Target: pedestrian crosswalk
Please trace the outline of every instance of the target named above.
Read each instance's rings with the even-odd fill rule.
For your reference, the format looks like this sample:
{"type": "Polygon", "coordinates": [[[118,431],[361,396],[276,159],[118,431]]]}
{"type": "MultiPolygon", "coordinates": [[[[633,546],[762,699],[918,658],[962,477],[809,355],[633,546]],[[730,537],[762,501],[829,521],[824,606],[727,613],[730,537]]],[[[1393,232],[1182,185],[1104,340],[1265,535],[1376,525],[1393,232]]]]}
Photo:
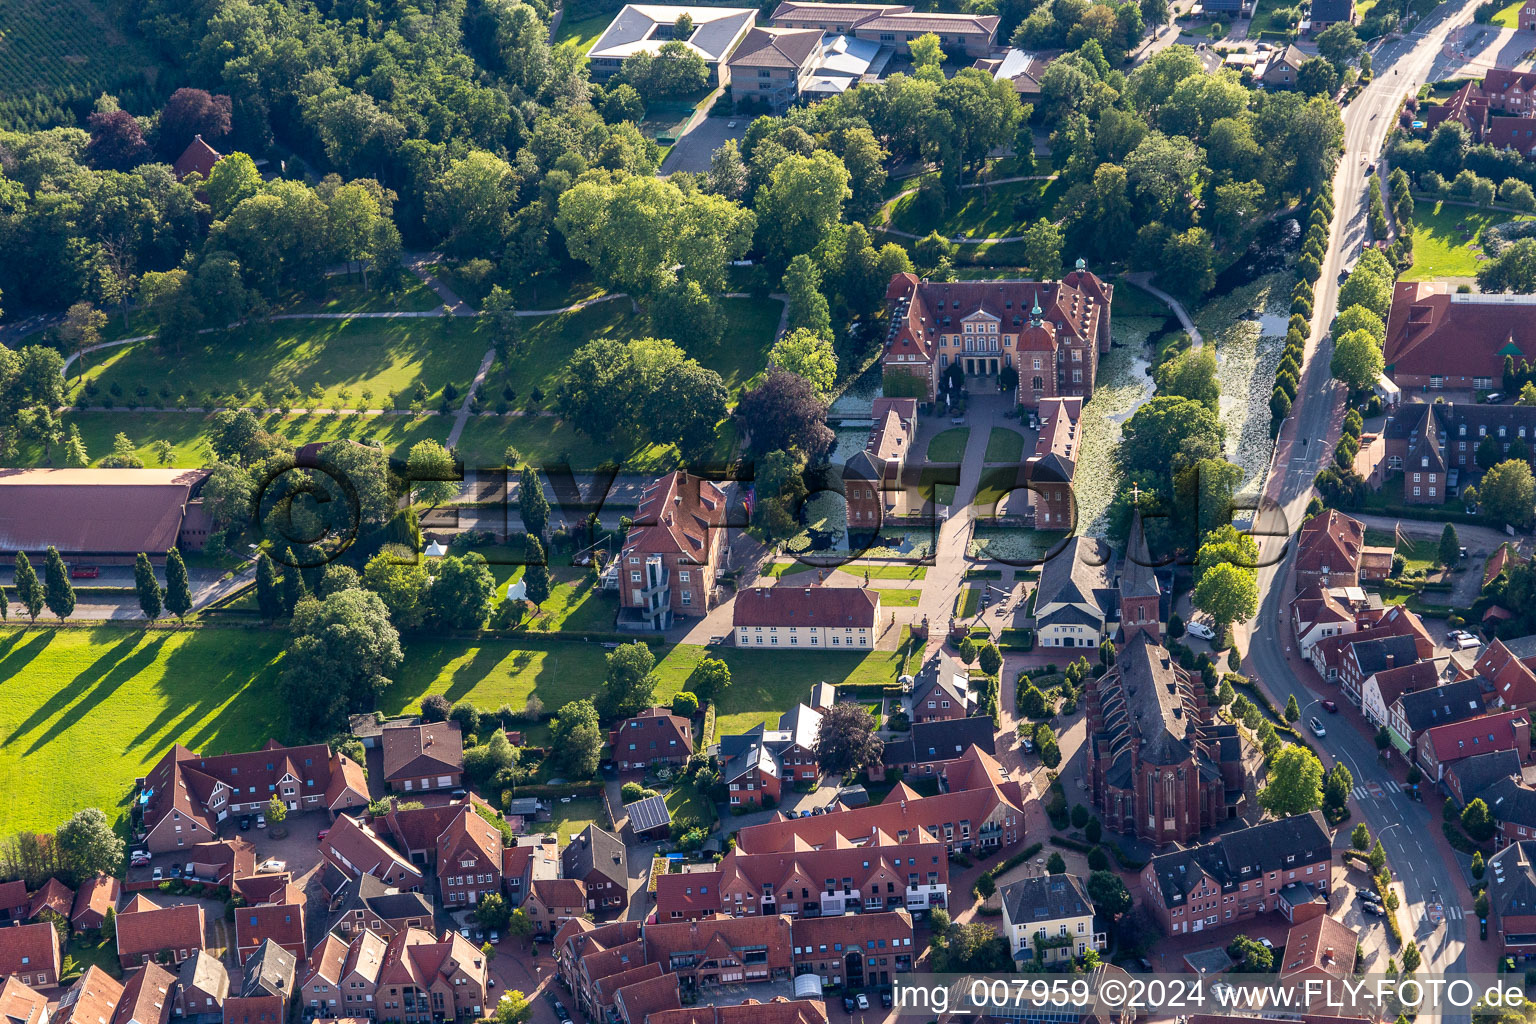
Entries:
{"type": "MultiPolygon", "coordinates": [[[[1460,921],[1466,917],[1465,912],[1460,906],[1445,906],[1442,911],[1444,919],[1460,921]]],[[[1440,919],[1427,904],[1421,915],[1421,920],[1425,923],[1432,925],[1440,924],[1440,919]]]]}
{"type": "Polygon", "coordinates": [[[1369,798],[1380,800],[1385,798],[1386,794],[1394,794],[1402,792],[1402,787],[1394,781],[1389,779],[1379,783],[1371,782],[1353,787],[1353,795],[1357,801],[1363,801],[1369,798]]]}

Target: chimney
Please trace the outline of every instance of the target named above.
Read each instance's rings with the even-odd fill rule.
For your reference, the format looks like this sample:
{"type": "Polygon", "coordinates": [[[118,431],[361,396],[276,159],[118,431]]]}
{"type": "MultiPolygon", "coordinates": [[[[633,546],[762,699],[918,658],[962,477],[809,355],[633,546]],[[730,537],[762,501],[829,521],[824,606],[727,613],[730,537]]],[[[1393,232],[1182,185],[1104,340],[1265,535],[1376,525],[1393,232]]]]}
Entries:
{"type": "Polygon", "coordinates": [[[1392,668],[1395,664],[1395,655],[1388,653],[1385,656],[1386,668],[1392,668]]]}

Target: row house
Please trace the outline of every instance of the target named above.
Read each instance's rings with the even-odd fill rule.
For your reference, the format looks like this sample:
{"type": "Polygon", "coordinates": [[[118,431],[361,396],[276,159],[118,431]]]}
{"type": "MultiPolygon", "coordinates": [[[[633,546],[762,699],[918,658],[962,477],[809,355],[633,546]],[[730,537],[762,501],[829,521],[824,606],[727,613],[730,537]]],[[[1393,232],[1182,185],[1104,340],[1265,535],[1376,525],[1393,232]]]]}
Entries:
{"type": "Polygon", "coordinates": [[[620,771],[643,770],[654,764],[683,765],[693,751],[692,723],[687,718],[673,714],[668,708],[652,707],[620,723],[609,735],[610,748],[620,771]]]}
{"type": "Polygon", "coordinates": [[[567,920],[585,915],[587,908],[587,895],[584,883],[577,879],[550,878],[533,880],[523,908],[532,922],[535,935],[549,935],[556,931],[567,920]]]}
{"type": "Polygon", "coordinates": [[[438,838],[436,864],[439,886],[439,900],[450,910],[473,908],[485,894],[502,892],[502,836],[500,831],[466,803],[438,838]]]}
{"type": "Polygon", "coordinates": [[[1379,670],[1364,681],[1361,690],[1361,713],[1372,726],[1379,728],[1389,724],[1392,708],[1402,696],[1439,687],[1442,683],[1454,681],[1460,672],[1448,655],[1379,670]]]}
{"type": "Polygon", "coordinates": [[[239,992],[239,996],[245,998],[277,998],[285,1006],[294,995],[299,979],[298,968],[303,959],[279,945],[274,939],[265,939],[245,963],[239,992]]]}
{"type": "Polygon", "coordinates": [[[449,929],[437,940],[426,930],[408,929],[393,937],[387,945],[375,989],[375,1003],[378,1020],[408,1024],[427,1024],[458,1017],[478,1018],[487,1016],[490,1008],[488,967],[485,955],[459,934],[449,929]]]}
{"type": "Polygon", "coordinates": [[[1442,782],[1445,791],[1458,809],[1464,809],[1473,799],[1480,798],[1487,789],[1503,779],[1510,777],[1522,778],[1522,765],[1518,752],[1511,749],[1478,754],[1463,759],[1448,767],[1442,782]]]}
{"type": "Polygon", "coordinates": [[[104,872],[82,883],[76,894],[68,916],[72,930],[82,931],[100,928],[104,925],[108,909],[114,912],[122,891],[121,880],[104,872]]]}
{"type": "Polygon", "coordinates": [[[620,596],[619,629],[663,631],[671,627],[676,617],[702,616],[710,608],[723,552],[726,504],[724,491],[715,483],[679,470],[650,483],[642,492],[633,521],[605,585],[618,587],[620,596]]]}
{"type": "Polygon", "coordinates": [[[240,963],[245,965],[270,940],[296,960],[303,959],[307,951],[304,918],[307,899],[302,888],[292,882],[290,875],[285,872],[273,875],[260,875],[236,881],[235,891],[245,902],[238,908],[234,919],[237,955],[240,963]]]}
{"type": "Polygon", "coordinates": [[[67,921],[73,909],[76,893],[57,878],[51,877],[39,889],[30,895],[28,906],[28,919],[37,919],[45,910],[67,921]]]}
{"type": "Polygon", "coordinates": [[[1495,707],[1528,709],[1536,705],[1536,635],[1518,638],[1504,639],[1495,638],[1480,653],[1474,670],[1492,684],[1492,702],[1495,707]]]}
{"type": "Polygon", "coordinates": [[[27,887],[25,881],[19,879],[0,883],[0,927],[23,923],[27,920],[29,903],[27,887]]]}
{"type": "Polygon", "coordinates": [[[459,723],[452,721],[431,723],[388,723],[381,733],[384,780],[389,789],[405,793],[456,789],[461,785],[463,770],[463,742],[459,723]]]}
{"type": "Polygon", "coordinates": [[[399,890],[386,885],[372,874],[364,874],[353,880],[344,877],[323,879],[322,886],[329,894],[326,910],[326,931],[338,933],[344,940],[359,932],[370,932],[387,939],[407,928],[431,928],[434,913],[432,903],[420,892],[399,890]]]}
{"type": "Polygon", "coordinates": [[[232,996],[226,1000],[222,1024],[285,1024],[287,1008],[287,1001],[281,997],[266,994],[253,996],[232,996]]]}
{"type": "Polygon", "coordinates": [[[1486,712],[1479,678],[1455,681],[1399,695],[1390,707],[1387,720],[1388,735],[1393,746],[1406,757],[1413,758],[1419,738],[1426,730],[1480,716],[1486,712]]]}
{"type": "Polygon", "coordinates": [[[712,916],[722,911],[720,891],[721,872],[717,869],[712,871],[671,873],[656,876],[655,905],[655,920],[660,921],[690,921],[712,916]]]}
{"type": "Polygon", "coordinates": [[[885,624],[879,591],[855,586],[799,586],[781,583],[775,586],[750,588],[739,591],[733,605],[733,634],[738,647],[808,649],[873,649],[885,624]]]}
{"type": "Polygon", "coordinates": [[[1364,582],[1385,580],[1390,573],[1394,549],[1386,546],[1368,546],[1365,542],[1366,527],[1362,522],[1332,509],[1327,509],[1305,522],[1297,536],[1297,550],[1293,565],[1298,593],[1315,586],[1325,590],[1334,587],[1358,587],[1364,582]]]}
{"type": "MultiPolygon", "coordinates": [[[[593,1012],[589,1016],[601,1021],[611,1021],[617,1016],[616,997],[621,990],[654,982],[665,977],[671,978],[674,991],[676,987],[676,976],[671,974],[659,963],[647,962],[625,967],[612,973],[593,978],[590,996],[593,1012]]],[[[609,958],[601,958],[606,962],[609,958]]]]}
{"type": "Polygon", "coordinates": [[[1352,705],[1361,706],[1365,687],[1379,673],[1414,664],[1427,654],[1422,649],[1418,638],[1412,635],[1399,635],[1362,639],[1357,633],[1354,640],[1345,647],[1340,668],[1339,681],[1342,694],[1352,705]]]}
{"type": "Polygon", "coordinates": [[[416,890],[422,887],[424,879],[421,870],[379,836],[370,826],[353,817],[344,814],[337,817],[320,844],[320,854],[326,863],[334,866],[349,879],[355,880],[362,875],[369,875],[386,885],[397,889],[416,890]]]}
{"type": "Polygon", "coordinates": [[[1438,783],[1452,764],[1466,757],[1501,750],[1516,750],[1523,764],[1530,758],[1530,714],[1523,710],[1510,710],[1427,729],[1419,736],[1416,748],[1416,762],[1431,783],[1438,783]]]}
{"type": "Polygon", "coordinates": [[[6,978],[0,986],[0,1015],[10,1024],[49,1024],[48,998],[13,976],[6,978]]]}
{"type": "Polygon", "coordinates": [[[519,836],[513,845],[502,849],[502,875],[504,895],[512,908],[520,907],[530,895],[534,881],[559,879],[561,869],[558,837],[547,835],[519,836]]]}
{"type": "Polygon", "coordinates": [[[348,942],[334,934],[327,934],[311,953],[299,989],[299,1001],[307,1012],[317,1017],[340,1017],[373,1018],[378,1014],[375,998],[389,940],[372,932],[359,932],[348,942]]]}
{"type": "Polygon", "coordinates": [[[218,824],[232,815],[260,813],[275,796],[292,812],[324,810],[334,814],[365,806],[369,801],[366,773],[356,762],[322,744],[288,748],[271,741],[262,750],[204,758],[178,744],[168,751],[144,779],[139,802],[146,847],[153,852],[168,852],[217,839],[218,824]]]}
{"type": "MultiPolygon", "coordinates": [[[[1416,654],[1412,661],[1432,656],[1435,646],[1427,629],[1417,615],[1402,605],[1393,605],[1381,610],[1367,608],[1357,613],[1357,627],[1355,631],[1322,639],[1314,644],[1311,651],[1311,662],[1318,673],[1328,682],[1341,682],[1350,650],[1355,644],[1395,636],[1413,636],[1416,654]]],[[[1359,704],[1360,666],[1355,664],[1356,681],[1351,702],[1359,704]]],[[[1347,698],[1351,694],[1346,687],[1347,698]]]]}
{"type": "Polygon", "coordinates": [[[192,845],[178,852],[186,857],[183,870],[183,881],[199,881],[206,888],[232,888],[236,879],[255,875],[255,846],[241,837],[192,845]]]}
{"type": "Polygon", "coordinates": [[[176,985],[176,976],[159,965],[151,963],[145,965],[126,978],[113,1018],[113,1024],[167,1024],[172,1013],[173,1001],[172,993],[176,985]]]}
{"type": "Polygon", "coordinates": [[[1411,504],[1440,504],[1454,496],[1470,475],[1482,473],[1477,454],[1491,445],[1498,462],[1508,457],[1511,449],[1524,450],[1527,462],[1536,439],[1536,408],[1526,406],[1439,402],[1432,404],[1408,404],[1397,407],[1384,424],[1377,461],[1362,467],[1371,485],[1380,487],[1390,473],[1404,473],[1404,501],[1411,504]]]}
{"type": "MultiPolygon", "coordinates": [[[[101,967],[94,964],[87,967],[79,979],[61,995],[52,1016],[52,1024],[103,1024],[113,1018],[124,991],[123,984],[101,967]]],[[[216,1013],[222,1015],[222,997],[216,1013]]]]}
{"type": "Polygon", "coordinates": [[[159,907],[143,894],[138,894],[115,917],[116,942],[119,962],[124,970],[154,962],[180,964],[205,946],[205,919],[201,905],[193,903],[159,907]]]}
{"type": "Polygon", "coordinates": [[[1536,953],[1536,841],[1527,840],[1511,843],[1488,860],[1487,871],[1490,910],[1488,922],[1489,936],[1496,936],[1504,955],[1526,958],[1536,953]]]}
{"type": "Polygon", "coordinates": [[[968,717],[931,720],[916,722],[907,733],[886,742],[879,765],[870,765],[867,771],[871,781],[881,782],[893,771],[898,777],[940,778],[954,761],[964,757],[973,749],[992,758],[995,754],[996,724],[989,714],[968,717]]]}
{"type": "Polygon", "coordinates": [[[587,827],[561,851],[561,876],[582,882],[585,890],[587,911],[596,914],[620,914],[627,905],[629,877],[625,847],[620,839],[594,824],[587,827]]]}
{"type": "Polygon", "coordinates": [[[0,976],[14,976],[24,984],[38,988],[49,988],[59,984],[61,975],[61,945],[59,933],[51,923],[39,922],[0,929],[0,976]]]}
{"type": "Polygon", "coordinates": [[[791,926],[794,975],[815,974],[824,987],[846,986],[853,989],[871,985],[890,985],[898,974],[909,973],[921,948],[914,950],[912,916],[905,909],[831,918],[804,917],[795,919],[791,926]]]}
{"type": "Polygon", "coordinates": [[[1298,594],[1291,605],[1291,621],[1292,633],[1302,657],[1310,661],[1312,650],[1317,643],[1328,638],[1346,635],[1358,630],[1356,612],[1347,599],[1347,594],[1342,590],[1312,586],[1298,594]]]}
{"type": "Polygon", "coordinates": [[[1212,929],[1251,919],[1270,910],[1282,911],[1303,901],[1282,892],[1292,885],[1325,897],[1331,890],[1332,855],[1330,834],[1320,812],[1315,811],[1230,832],[1208,843],[1153,858],[1140,874],[1146,903],[1166,935],[1181,935],[1212,929]]]}
{"type": "Polygon", "coordinates": [[[783,996],[778,996],[764,1004],[750,998],[737,1005],[722,1005],[702,1004],[652,1014],[648,1024],[827,1024],[826,1004],[820,999],[789,999],[783,996]]]}
{"type": "Polygon", "coordinates": [[[380,826],[376,817],[373,824],[381,835],[387,832],[392,843],[406,854],[411,863],[420,866],[429,866],[435,862],[438,840],[463,807],[477,799],[472,794],[462,799],[448,803],[399,810],[392,800],[391,809],[383,815],[384,826],[380,826]]]}
{"type": "Polygon", "coordinates": [[[888,394],[909,393],[918,388],[924,401],[935,401],[941,376],[954,365],[968,377],[997,377],[1005,367],[1018,372],[1017,404],[1036,410],[1044,399],[1067,396],[1086,397],[1092,394],[1099,357],[1109,351],[1113,287],[1088,271],[1080,259],[1073,270],[1054,283],[1017,280],[930,282],[910,273],[896,274],[886,292],[890,327],[881,360],[888,394]]]}
{"type": "Polygon", "coordinates": [[[864,447],[846,461],[843,474],[844,496],[850,537],[871,538],[879,533],[882,522],[901,508],[904,471],[917,430],[917,402],[915,398],[881,397],[874,400],[872,411],[873,426],[864,447]]]}
{"type": "Polygon", "coordinates": [[[636,981],[617,989],[613,996],[613,1017],[617,1024],[645,1024],[651,1015],[682,1008],[678,974],[666,973],[654,978],[636,981]]]}
{"type": "Polygon", "coordinates": [[[173,1009],[174,1016],[187,1019],[188,1024],[201,1024],[222,1019],[224,1006],[230,994],[230,980],[228,972],[222,960],[205,950],[199,950],[182,963],[178,972],[173,1009]]]}
{"type": "Polygon", "coordinates": [[[755,918],[720,917],[692,922],[648,924],[641,930],[645,961],[656,963],[675,973],[684,985],[691,990],[722,985],[775,980],[790,977],[793,965],[790,919],[782,914],[755,918]]]}
{"type": "Polygon", "coordinates": [[[1511,749],[1475,755],[1450,766],[1442,782],[1445,789],[1457,806],[1463,808],[1473,800],[1482,800],[1497,824],[1496,843],[1500,847],[1536,837],[1536,790],[1526,784],[1519,752],[1511,749]]]}

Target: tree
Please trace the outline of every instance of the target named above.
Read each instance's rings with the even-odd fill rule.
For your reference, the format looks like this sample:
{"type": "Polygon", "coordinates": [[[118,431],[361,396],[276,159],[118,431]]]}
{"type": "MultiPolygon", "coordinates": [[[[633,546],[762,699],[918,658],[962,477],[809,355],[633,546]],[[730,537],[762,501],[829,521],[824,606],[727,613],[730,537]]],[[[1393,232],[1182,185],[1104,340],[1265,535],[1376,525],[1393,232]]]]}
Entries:
{"type": "Polygon", "coordinates": [[[1300,711],[1297,699],[1294,694],[1288,696],[1284,710],[1284,714],[1286,721],[1294,723],[1300,719],[1300,711]]]}
{"type": "Polygon", "coordinates": [[[1166,477],[1203,459],[1220,457],[1225,430],[1212,411],[1202,403],[1184,397],[1157,395],[1147,402],[1124,424],[1120,460],[1127,470],[1159,474],[1166,477]]]}
{"type": "Polygon", "coordinates": [[[962,662],[968,666],[975,661],[978,651],[975,642],[971,637],[967,635],[961,641],[957,648],[957,653],[962,662]]]}
{"type": "Polygon", "coordinates": [[[19,601],[27,611],[30,621],[34,622],[45,605],[45,592],[24,552],[18,552],[15,559],[14,579],[19,601]]]}
{"type": "Polygon", "coordinates": [[[993,643],[987,642],[982,645],[978,652],[979,667],[983,673],[989,676],[997,675],[1003,664],[1002,655],[993,643]]]}
{"type": "Polygon", "coordinates": [[[398,635],[379,596],[368,590],[350,589],[320,599],[305,597],[294,611],[293,634],[286,653],[280,691],[296,724],[307,731],[321,731],[339,723],[345,712],[369,709],[404,658],[398,635]]]}
{"type": "Polygon", "coordinates": [[[1214,258],[1215,246],[1209,235],[1203,228],[1193,227],[1181,233],[1170,235],[1163,247],[1159,271],[1160,281],[1174,293],[1196,299],[1215,285],[1214,258]]]}
{"type": "Polygon", "coordinates": [[[1066,874],[1066,863],[1059,851],[1053,851],[1048,859],[1046,867],[1048,874],[1053,875],[1066,874]]]}
{"type": "Polygon", "coordinates": [[[837,377],[837,359],[830,337],[802,327],[790,331],[778,340],[771,349],[769,359],[771,365],[805,378],[820,398],[828,397],[835,386],[837,377]]]}
{"type": "MultiPolygon", "coordinates": [[[[1374,265],[1366,266],[1366,256],[1362,257],[1339,290],[1338,303],[1340,309],[1345,310],[1354,305],[1361,305],[1384,321],[1390,309],[1393,278],[1390,268],[1383,274],[1374,265]]],[[[1376,254],[1376,250],[1368,249],[1366,254],[1376,254]]]]}
{"type": "Polygon", "coordinates": [[[591,700],[583,699],[567,703],[558,711],[552,724],[552,746],[555,762],[567,777],[579,779],[590,778],[596,774],[604,739],[599,727],[599,716],[591,700]]]}
{"type": "Polygon", "coordinates": [[[1370,849],[1372,840],[1370,832],[1366,823],[1362,822],[1353,827],[1351,834],[1351,845],[1354,850],[1361,852],[1365,852],[1370,849]]]}
{"type": "Polygon", "coordinates": [[[285,549],[282,559],[284,566],[282,584],[284,611],[291,615],[308,592],[301,570],[296,563],[291,547],[285,549]]]}
{"type": "Polygon", "coordinates": [[[159,120],[158,147],[160,154],[168,162],[174,162],[198,135],[210,146],[215,146],[230,132],[232,104],[229,96],[211,94],[204,90],[192,88],[179,88],[172,94],[161,111],[159,120]]]}
{"type": "Polygon", "coordinates": [[[732,200],[739,200],[747,189],[748,178],[746,165],[741,158],[737,140],[729,137],[712,155],[710,168],[703,183],[705,190],[713,194],[732,200]]]}
{"type": "Polygon", "coordinates": [[[1112,920],[1131,910],[1132,898],[1127,888],[1118,875],[1111,871],[1095,871],[1090,874],[1087,884],[1087,891],[1096,911],[1112,920]]]}
{"type": "Polygon", "coordinates": [[[929,32],[921,35],[911,41],[908,46],[913,65],[919,70],[929,68],[939,69],[946,57],[942,49],[941,40],[936,34],[929,32]]]}
{"type": "Polygon", "coordinates": [[[934,947],[931,956],[933,970],[937,973],[993,973],[1011,971],[1013,966],[1008,940],[998,932],[994,926],[985,922],[973,921],[965,924],[952,925],[942,934],[935,928],[934,947]]]}
{"type": "Polygon", "coordinates": [[[1218,409],[1220,397],[1216,358],[1207,346],[1196,349],[1190,348],[1161,364],[1153,371],[1158,394],[1181,397],[1202,403],[1214,412],[1218,409]]]}
{"type": "Polygon", "coordinates": [[[824,712],[819,725],[816,748],[820,765],[823,771],[835,776],[849,773],[878,762],[883,750],[883,741],[874,735],[875,719],[863,705],[855,702],[842,702],[824,712]]]}
{"type": "Polygon", "coordinates": [[[76,596],[69,578],[68,570],[61,556],[54,547],[49,546],[46,553],[45,576],[45,602],[48,608],[52,612],[62,621],[73,612],[76,602],[76,596]]]}
{"type": "Polygon", "coordinates": [[[755,202],[759,242],[777,265],[786,266],[795,255],[811,252],[824,240],[839,220],[843,203],[852,197],[849,171],[836,154],[823,150],[817,150],[810,155],[789,154],[773,168],[766,184],[758,191],[755,202]]]}
{"type": "Polygon", "coordinates": [[[625,60],[621,74],[647,102],[685,95],[703,88],[707,84],[709,71],[706,63],[698,51],[687,45],[679,37],[660,45],[655,54],[640,52],[625,60]]]}
{"type": "Polygon", "coordinates": [[[67,311],[64,322],[59,329],[62,336],[69,341],[73,352],[77,356],[75,373],[77,377],[85,368],[89,349],[100,341],[101,330],[106,324],[107,316],[88,302],[82,301],[72,304],[67,311]]]}
{"type": "Polygon", "coordinates": [[[1062,231],[1049,219],[1042,217],[1024,231],[1024,262],[1033,277],[1040,280],[1048,280],[1059,278],[1061,274],[1061,255],[1064,239],[1062,231]]]}
{"type": "Polygon", "coordinates": [[[1325,773],[1323,789],[1323,802],[1325,807],[1335,812],[1340,812],[1346,808],[1348,799],[1354,787],[1352,774],[1346,765],[1339,761],[1325,773]]]}
{"type": "Polygon", "coordinates": [[[1471,862],[1470,867],[1474,880],[1482,880],[1486,870],[1486,865],[1481,850],[1474,852],[1471,862]]]}
{"type": "Polygon", "coordinates": [[[686,352],[702,352],[719,344],[726,327],[726,320],[718,305],[696,281],[689,280],[676,283],[662,290],[650,301],[648,310],[651,332],[655,337],[669,339],[675,342],[686,352]]]}
{"type": "Polygon", "coordinates": [[[1355,330],[1335,339],[1334,351],[1330,363],[1330,370],[1333,376],[1348,386],[1352,391],[1361,392],[1373,386],[1380,377],[1384,368],[1382,350],[1370,334],[1362,330],[1355,330]]]}
{"type": "Polygon", "coordinates": [[[480,731],[475,735],[484,735],[488,729],[488,739],[464,752],[465,773],[482,786],[493,784],[507,771],[515,767],[519,758],[519,749],[512,746],[504,730],[495,724],[495,719],[490,716],[483,716],[480,725],[480,731]]]}
{"type": "Polygon", "coordinates": [[[1270,765],[1267,784],[1259,795],[1259,803],[1278,818],[1306,813],[1317,808],[1322,800],[1323,767],[1317,757],[1304,747],[1292,745],[1286,747],[1277,754],[1270,765]]]}
{"type": "Polygon", "coordinates": [[[286,805],[278,795],[274,794],[269,800],[265,808],[264,813],[269,822],[274,825],[278,825],[285,820],[289,810],[286,805]]]}
{"type": "Polygon", "coordinates": [[[1468,835],[1476,842],[1485,842],[1492,839],[1497,830],[1497,822],[1492,816],[1487,803],[1480,798],[1475,798],[1466,805],[1461,814],[1461,825],[1468,835]]]}
{"type": "Polygon", "coordinates": [[[1363,330],[1370,334],[1378,346],[1384,345],[1386,334],[1386,328],[1381,318],[1371,310],[1361,305],[1355,305],[1341,310],[1335,318],[1331,330],[1335,338],[1354,331],[1363,330]]]}
{"type": "Polygon", "coordinates": [[[612,721],[633,717],[654,704],[654,693],[658,679],[654,676],[655,658],[648,645],[639,640],[615,648],[606,658],[607,670],[602,691],[597,705],[602,718],[612,721]]]}
{"type": "Polygon", "coordinates": [[[526,599],[536,606],[541,606],[544,601],[548,600],[553,588],[552,576],[543,547],[536,535],[530,533],[524,536],[524,579],[526,599]]]}
{"type": "Polygon", "coordinates": [[[444,695],[440,694],[431,694],[421,700],[421,716],[423,721],[429,723],[443,722],[448,720],[452,705],[444,695]]]}
{"type": "Polygon", "coordinates": [[[124,850],[124,841],[113,829],[105,814],[99,808],[91,807],[79,811],[57,829],[54,838],[58,848],[60,861],[79,883],[102,873],[113,875],[120,869],[124,850]]]}
{"type": "Polygon", "coordinates": [[[731,683],[731,674],[727,663],[718,658],[705,658],[698,663],[690,673],[684,685],[687,690],[696,695],[701,703],[717,702],[731,683]]]}
{"type": "Polygon", "coordinates": [[[1244,973],[1268,973],[1274,969],[1273,951],[1260,943],[1244,935],[1238,935],[1227,948],[1227,953],[1238,965],[1238,969],[1244,973]]]}
{"type": "Polygon", "coordinates": [[[1478,493],[1482,508],[1498,522],[1518,527],[1523,526],[1530,521],[1536,496],[1536,486],[1529,464],[1523,461],[1509,460],[1495,466],[1485,474],[1482,485],[1478,493]]]}
{"type": "Polygon", "coordinates": [[[737,407],[736,415],[746,427],[750,437],[750,451],[759,456],[775,451],[795,450],[810,458],[818,457],[829,448],[835,437],[825,422],[827,405],[807,379],[783,369],[772,369],[757,387],[743,393],[737,407]]]}
{"type": "Polygon", "coordinates": [[[119,110],[93,112],[87,120],[90,131],[90,141],[85,150],[85,157],[92,166],[101,170],[125,171],[140,163],[149,153],[139,121],[128,112],[119,110]]]}
{"type": "Polygon", "coordinates": [[[1331,97],[1339,88],[1341,76],[1337,68],[1325,59],[1319,58],[1311,58],[1303,62],[1297,72],[1296,81],[1297,88],[1303,95],[1331,97]]]}
{"type": "Polygon", "coordinates": [[[482,554],[472,551],[461,556],[449,555],[438,560],[427,593],[430,612],[435,620],[453,629],[479,629],[490,614],[497,585],[482,554]]]}
{"type": "Polygon", "coordinates": [[[673,697],[671,708],[674,715],[685,718],[692,718],[699,710],[699,701],[696,695],[687,691],[681,691],[673,697]]]}
{"type": "Polygon", "coordinates": [[[1196,588],[1193,598],[1195,605],[1212,616],[1216,623],[1219,637],[1232,623],[1245,621],[1256,612],[1258,603],[1256,572],[1228,563],[1213,565],[1205,572],[1196,588]]]}
{"type": "Polygon", "coordinates": [[[1386,854],[1380,838],[1378,837],[1371,850],[1368,856],[1368,862],[1373,874],[1381,872],[1386,863],[1386,854]]]}
{"type": "Polygon", "coordinates": [[[438,506],[452,499],[458,492],[457,482],[462,479],[453,456],[435,439],[423,439],[410,448],[407,459],[407,476],[412,485],[415,499],[429,506],[438,506]]]}
{"type": "Polygon", "coordinates": [[[499,931],[507,927],[512,910],[499,892],[489,892],[481,895],[474,911],[475,921],[484,928],[499,931]]]}
{"type": "Polygon", "coordinates": [[[1402,949],[1402,964],[1404,972],[1410,974],[1416,971],[1422,962],[1422,955],[1415,941],[1409,940],[1402,949]]]}
{"type": "MultiPolygon", "coordinates": [[[[152,621],[160,617],[163,611],[163,594],[147,554],[141,552],[136,556],[135,567],[135,585],[140,606],[146,618],[152,621]]],[[[258,565],[258,589],[260,585],[260,573],[258,565]]]]}
{"type": "Polygon", "coordinates": [[[167,551],[166,562],[166,585],[165,607],[179,618],[183,620],[193,605],[188,575],[185,563],[178,549],[172,548],[167,551]]]}
{"type": "Polygon", "coordinates": [[[525,531],[530,535],[542,539],[546,534],[550,509],[537,468],[527,466],[522,469],[519,480],[519,509],[525,531]]]}
{"type": "Polygon", "coordinates": [[[143,461],[137,456],[135,447],[131,439],[124,433],[120,432],[115,435],[112,454],[101,460],[101,466],[108,468],[125,468],[140,469],[144,468],[143,461]]]}
{"type": "Polygon", "coordinates": [[[261,190],[262,179],[253,159],[245,153],[235,152],[227,155],[214,165],[203,188],[208,197],[209,210],[215,220],[224,220],[243,201],[257,195],[261,190]]]}
{"type": "Polygon", "coordinates": [[[1459,538],[1453,524],[1447,522],[1442,531],[1438,551],[1438,559],[1441,565],[1447,568],[1454,568],[1460,560],[1460,551],[1459,538]]]}
{"type": "Polygon", "coordinates": [[[444,247],[450,255],[469,256],[503,252],[512,234],[512,219],[510,213],[514,206],[517,178],[506,161],[488,152],[475,150],[454,161],[435,178],[426,198],[427,220],[444,240],[444,247]]]}
{"type": "Polygon", "coordinates": [[[74,468],[83,468],[89,465],[89,457],[77,424],[71,423],[68,429],[67,437],[64,443],[65,459],[65,465],[74,468]]]}

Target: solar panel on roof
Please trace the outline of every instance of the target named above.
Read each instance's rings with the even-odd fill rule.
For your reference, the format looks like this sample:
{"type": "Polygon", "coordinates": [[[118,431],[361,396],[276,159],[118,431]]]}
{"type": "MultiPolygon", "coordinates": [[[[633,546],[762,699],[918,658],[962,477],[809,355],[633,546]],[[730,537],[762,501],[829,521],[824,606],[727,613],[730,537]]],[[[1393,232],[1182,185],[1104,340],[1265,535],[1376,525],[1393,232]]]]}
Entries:
{"type": "Polygon", "coordinates": [[[663,796],[658,795],[644,798],[624,807],[629,817],[634,831],[641,832],[664,826],[670,823],[670,814],[663,796]]]}

